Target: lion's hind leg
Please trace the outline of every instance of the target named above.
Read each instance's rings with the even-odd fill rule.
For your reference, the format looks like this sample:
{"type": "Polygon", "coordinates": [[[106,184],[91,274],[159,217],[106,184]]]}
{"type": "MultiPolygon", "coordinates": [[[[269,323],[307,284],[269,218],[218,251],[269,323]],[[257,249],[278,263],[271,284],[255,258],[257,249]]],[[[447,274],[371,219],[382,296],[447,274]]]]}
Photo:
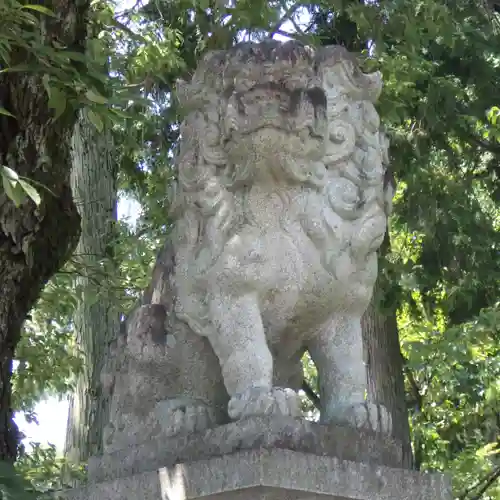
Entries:
{"type": "Polygon", "coordinates": [[[363,358],[363,349],[360,316],[338,315],[322,328],[309,344],[308,348],[312,358],[316,365],[318,372],[320,388],[321,414],[321,421],[325,423],[333,422],[346,423],[357,428],[366,428],[387,433],[391,432],[391,416],[384,407],[366,401],[366,370],[363,358]]]}

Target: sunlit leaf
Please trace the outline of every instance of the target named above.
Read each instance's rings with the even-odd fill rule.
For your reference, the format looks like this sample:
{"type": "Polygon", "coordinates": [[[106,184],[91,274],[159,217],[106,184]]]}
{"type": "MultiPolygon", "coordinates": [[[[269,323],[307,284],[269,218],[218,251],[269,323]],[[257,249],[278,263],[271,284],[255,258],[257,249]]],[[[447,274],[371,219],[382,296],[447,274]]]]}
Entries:
{"type": "Polygon", "coordinates": [[[63,114],[66,109],[67,103],[67,99],[65,93],[56,87],[50,87],[50,94],[48,104],[50,108],[54,109],[54,119],[56,120],[63,114]]]}
{"type": "Polygon", "coordinates": [[[2,181],[5,192],[15,205],[16,207],[20,207],[20,206],[25,199],[25,193],[19,182],[14,180],[10,179],[4,175],[2,175],[2,181]]]}
{"type": "Polygon", "coordinates": [[[6,166],[1,166],[2,172],[2,176],[5,177],[11,181],[18,181],[19,177],[17,173],[12,169],[6,166]]]}
{"type": "Polygon", "coordinates": [[[34,186],[32,186],[29,182],[25,181],[27,180],[19,179],[19,183],[25,192],[33,201],[37,206],[41,203],[41,199],[40,195],[34,186]]]}
{"type": "Polygon", "coordinates": [[[41,5],[35,4],[30,4],[28,5],[24,5],[20,8],[25,9],[27,9],[39,12],[46,15],[53,17],[57,16],[49,9],[48,8],[41,5]]]}
{"type": "Polygon", "coordinates": [[[10,117],[14,117],[15,119],[15,116],[4,108],[2,107],[0,107],[0,115],[8,116],[10,117]]]}
{"type": "Polygon", "coordinates": [[[87,115],[90,121],[99,132],[102,132],[104,129],[104,125],[102,120],[100,116],[92,110],[88,110],[87,115]]]}
{"type": "Polygon", "coordinates": [[[107,99],[99,94],[92,90],[88,90],[85,95],[86,95],[87,99],[88,99],[92,102],[100,104],[104,104],[107,103],[107,99]]]}

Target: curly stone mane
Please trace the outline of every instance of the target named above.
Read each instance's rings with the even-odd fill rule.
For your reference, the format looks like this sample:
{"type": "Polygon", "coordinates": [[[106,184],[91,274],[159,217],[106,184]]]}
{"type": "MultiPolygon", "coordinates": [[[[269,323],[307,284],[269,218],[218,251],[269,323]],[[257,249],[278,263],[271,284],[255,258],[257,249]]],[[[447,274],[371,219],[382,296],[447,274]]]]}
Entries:
{"type": "MultiPolygon", "coordinates": [[[[354,57],[340,46],[313,49],[296,42],[267,41],[259,44],[243,43],[228,51],[212,52],[201,62],[190,83],[179,82],[177,94],[186,115],[181,127],[181,143],[177,158],[178,177],[172,211],[175,222],[174,236],[178,301],[177,313],[197,334],[206,335],[210,328],[206,313],[204,276],[220,255],[229,239],[245,224],[244,193],[254,182],[259,173],[259,160],[267,151],[241,147],[243,140],[259,129],[274,128],[286,132],[283,144],[272,144],[270,148],[281,147],[285,154],[290,150],[287,160],[275,168],[280,177],[292,185],[301,185],[320,192],[325,190],[329,170],[343,168],[343,176],[363,191],[362,204],[330,196],[332,208],[341,216],[351,220],[358,217],[358,212],[372,200],[385,206],[388,198],[380,188],[380,171],[370,171],[370,142],[377,142],[377,151],[381,151],[378,116],[372,107],[381,90],[381,79],[378,73],[367,75],[361,72],[354,57]],[[310,151],[296,155],[306,143],[310,145],[310,151]],[[353,122],[352,115],[360,118],[353,122]],[[185,279],[189,275],[197,279],[185,279]]],[[[324,224],[310,233],[310,238],[320,242],[331,228],[324,224]]]]}

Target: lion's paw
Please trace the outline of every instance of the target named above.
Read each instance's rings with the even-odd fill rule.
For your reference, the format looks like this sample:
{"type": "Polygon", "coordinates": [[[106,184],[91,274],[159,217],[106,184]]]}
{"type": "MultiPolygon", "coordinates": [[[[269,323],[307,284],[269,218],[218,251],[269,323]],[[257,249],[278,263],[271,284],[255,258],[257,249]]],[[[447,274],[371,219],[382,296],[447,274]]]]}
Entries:
{"type": "Polygon", "coordinates": [[[172,399],[158,402],[155,408],[156,417],[162,428],[164,434],[168,436],[173,436],[182,433],[190,433],[204,430],[214,426],[216,421],[214,410],[201,401],[178,399],[172,399]]]}
{"type": "Polygon", "coordinates": [[[368,402],[364,402],[345,407],[336,415],[335,420],[339,420],[345,422],[354,427],[360,429],[366,429],[385,434],[391,434],[392,430],[392,416],[384,406],[368,402]]]}
{"type": "Polygon", "coordinates": [[[270,390],[259,388],[252,388],[241,394],[234,396],[230,401],[228,407],[228,414],[231,419],[236,420],[251,416],[265,416],[276,415],[297,417],[301,415],[299,396],[292,389],[274,388],[270,390]]]}

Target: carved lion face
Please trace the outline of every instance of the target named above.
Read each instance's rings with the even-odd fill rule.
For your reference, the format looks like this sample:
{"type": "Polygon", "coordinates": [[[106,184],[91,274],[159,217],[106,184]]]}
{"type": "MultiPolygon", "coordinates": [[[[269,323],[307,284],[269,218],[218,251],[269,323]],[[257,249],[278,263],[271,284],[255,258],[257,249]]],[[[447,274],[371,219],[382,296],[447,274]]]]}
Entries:
{"type": "Polygon", "coordinates": [[[254,182],[274,180],[278,182],[285,180],[290,162],[311,162],[318,161],[325,155],[325,142],[327,129],[326,112],[326,98],[324,92],[319,88],[305,89],[292,89],[269,84],[256,86],[243,93],[235,92],[229,98],[224,119],[224,129],[223,148],[234,171],[238,172],[245,163],[244,170],[252,170],[254,182]]]}

